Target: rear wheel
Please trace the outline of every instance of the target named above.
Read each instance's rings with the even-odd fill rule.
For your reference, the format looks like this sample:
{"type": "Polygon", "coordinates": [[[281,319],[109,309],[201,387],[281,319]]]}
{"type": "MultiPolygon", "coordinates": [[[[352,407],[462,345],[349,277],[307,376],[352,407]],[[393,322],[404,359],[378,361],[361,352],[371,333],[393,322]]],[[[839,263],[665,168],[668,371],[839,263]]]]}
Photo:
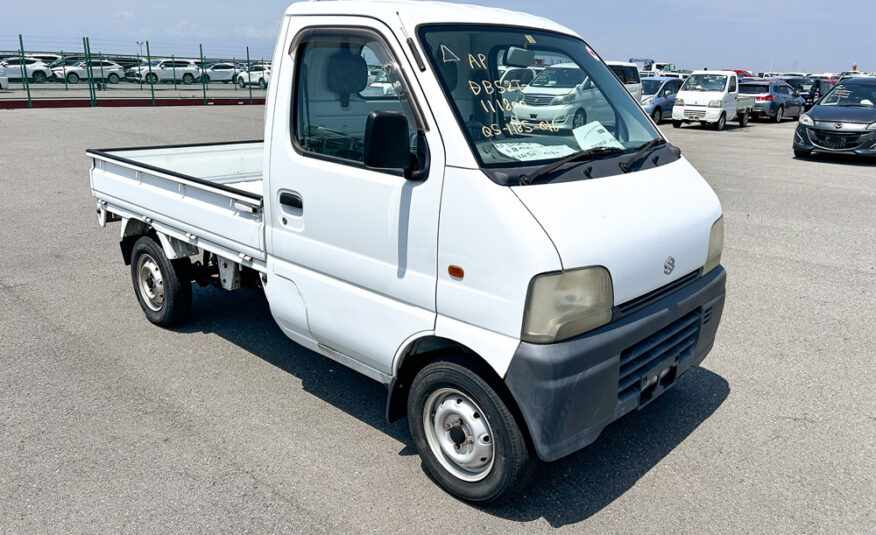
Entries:
{"type": "Polygon", "coordinates": [[[131,252],[131,264],[132,280],[140,305],[148,319],[154,324],[166,327],[182,324],[189,316],[192,299],[192,290],[189,259],[185,258],[171,261],[165,255],[159,243],[151,236],[144,236],[137,240],[131,252]]]}
{"type": "Polygon", "coordinates": [[[192,74],[188,73],[185,73],[182,78],[182,83],[186,85],[190,85],[194,82],[194,78],[192,74]]]}
{"type": "Polygon", "coordinates": [[[739,123],[741,127],[747,127],[749,122],[750,116],[750,112],[747,108],[739,117],[739,123]]]}
{"type": "Polygon", "coordinates": [[[110,73],[107,79],[110,84],[116,84],[118,83],[120,79],[118,75],[114,73],[110,73]]]}
{"type": "Polygon", "coordinates": [[[502,501],[513,497],[526,486],[536,464],[525,436],[511,410],[501,394],[501,387],[466,366],[460,357],[430,363],[415,376],[409,395],[407,411],[411,434],[427,471],[445,490],[464,500],[482,503],[502,501]]]}
{"type": "Polygon", "coordinates": [[[774,116],[773,120],[775,123],[779,123],[782,121],[783,117],[783,106],[780,106],[777,111],[775,116],[774,116]]]}
{"type": "Polygon", "coordinates": [[[209,75],[204,75],[203,78],[204,83],[209,84],[211,80],[210,79],[209,75]]]}
{"type": "Polygon", "coordinates": [[[265,90],[267,87],[267,83],[265,79],[263,78],[262,77],[259,81],[259,85],[260,89],[265,90]]]}

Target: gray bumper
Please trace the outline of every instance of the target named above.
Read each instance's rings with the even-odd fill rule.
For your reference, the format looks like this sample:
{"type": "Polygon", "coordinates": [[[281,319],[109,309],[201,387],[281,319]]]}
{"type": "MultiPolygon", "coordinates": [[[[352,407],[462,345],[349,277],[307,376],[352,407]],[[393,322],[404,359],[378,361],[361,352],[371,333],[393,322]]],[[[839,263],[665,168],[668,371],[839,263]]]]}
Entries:
{"type": "Polygon", "coordinates": [[[521,342],[510,365],[505,381],[522,412],[539,457],[546,461],[556,460],[592,443],[606,426],[634,409],[642,408],[669,388],[684,371],[701,362],[712,347],[724,304],[726,271],[720,266],[708,274],[634,311],[623,314],[616,311],[617,318],[604,327],[576,338],[555,344],[540,345],[521,342]]]}

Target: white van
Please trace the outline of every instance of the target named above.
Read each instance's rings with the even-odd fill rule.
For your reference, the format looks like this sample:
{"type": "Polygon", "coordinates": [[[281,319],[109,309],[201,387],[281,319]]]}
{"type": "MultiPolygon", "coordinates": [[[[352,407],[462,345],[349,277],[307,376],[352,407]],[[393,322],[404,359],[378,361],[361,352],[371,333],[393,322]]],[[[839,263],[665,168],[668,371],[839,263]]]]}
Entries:
{"type": "MultiPolygon", "coordinates": [[[[192,309],[193,282],[231,290],[249,286],[268,302],[274,319],[289,338],[314,352],[289,358],[331,358],[387,386],[387,419],[408,418],[412,439],[430,476],[454,496],[480,503],[506,499],[523,489],[539,460],[553,461],[589,445],[613,421],[654,401],[712,349],[724,302],[722,206],[709,185],[662,133],[582,38],[563,25],[521,13],[445,2],[295,2],[285,14],[273,57],[273,79],[266,93],[264,140],[230,143],[92,150],[91,188],[100,225],[120,221],[122,259],[130,266],[134,292],[146,317],[159,327],[183,323],[192,309]],[[535,120],[509,97],[521,93],[525,98],[568,99],[564,120],[535,120]],[[528,86],[501,77],[499,65],[525,68],[549,64],[528,86]],[[380,66],[394,89],[377,95],[365,91],[380,66]],[[581,125],[572,131],[555,126],[573,120],[581,125]],[[574,119],[579,108],[590,121],[574,119]]],[[[294,450],[277,462],[296,463],[294,450]]],[[[681,403],[660,410],[686,410],[681,403]]],[[[336,450],[325,449],[327,464],[336,450]]]]}
{"type": "Polygon", "coordinates": [[[639,71],[637,65],[631,62],[611,61],[607,61],[606,63],[637,101],[641,101],[642,95],[642,85],[639,71]]]}

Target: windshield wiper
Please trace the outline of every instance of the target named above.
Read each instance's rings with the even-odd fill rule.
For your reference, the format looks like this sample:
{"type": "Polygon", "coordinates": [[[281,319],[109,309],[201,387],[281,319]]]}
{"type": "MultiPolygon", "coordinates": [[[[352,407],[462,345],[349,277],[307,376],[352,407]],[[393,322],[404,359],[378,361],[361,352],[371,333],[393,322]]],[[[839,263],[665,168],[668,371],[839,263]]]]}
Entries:
{"type": "Polygon", "coordinates": [[[631,155],[628,159],[619,163],[619,167],[626,173],[630,171],[634,165],[640,161],[649,151],[658,146],[666,144],[665,140],[661,138],[655,138],[643,144],[636,148],[636,152],[631,155]]]}
{"type": "Polygon", "coordinates": [[[623,152],[624,149],[616,147],[602,146],[598,146],[590,149],[580,151],[560,159],[537,169],[533,173],[520,175],[519,180],[519,185],[528,185],[549,174],[568,163],[585,161],[600,156],[623,152]]]}

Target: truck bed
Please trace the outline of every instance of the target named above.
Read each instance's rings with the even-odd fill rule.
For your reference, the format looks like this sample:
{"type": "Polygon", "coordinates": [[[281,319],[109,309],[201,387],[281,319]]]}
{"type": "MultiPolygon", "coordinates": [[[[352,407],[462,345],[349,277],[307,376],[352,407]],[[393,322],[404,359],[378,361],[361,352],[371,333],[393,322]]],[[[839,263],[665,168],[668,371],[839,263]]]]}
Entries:
{"type": "Polygon", "coordinates": [[[265,254],[262,203],[262,178],[263,144],[260,140],[244,142],[135,148],[88,150],[87,154],[92,157],[91,186],[93,195],[106,211],[124,218],[133,218],[146,222],[158,231],[193,245],[259,270],[264,270],[265,254]]]}

